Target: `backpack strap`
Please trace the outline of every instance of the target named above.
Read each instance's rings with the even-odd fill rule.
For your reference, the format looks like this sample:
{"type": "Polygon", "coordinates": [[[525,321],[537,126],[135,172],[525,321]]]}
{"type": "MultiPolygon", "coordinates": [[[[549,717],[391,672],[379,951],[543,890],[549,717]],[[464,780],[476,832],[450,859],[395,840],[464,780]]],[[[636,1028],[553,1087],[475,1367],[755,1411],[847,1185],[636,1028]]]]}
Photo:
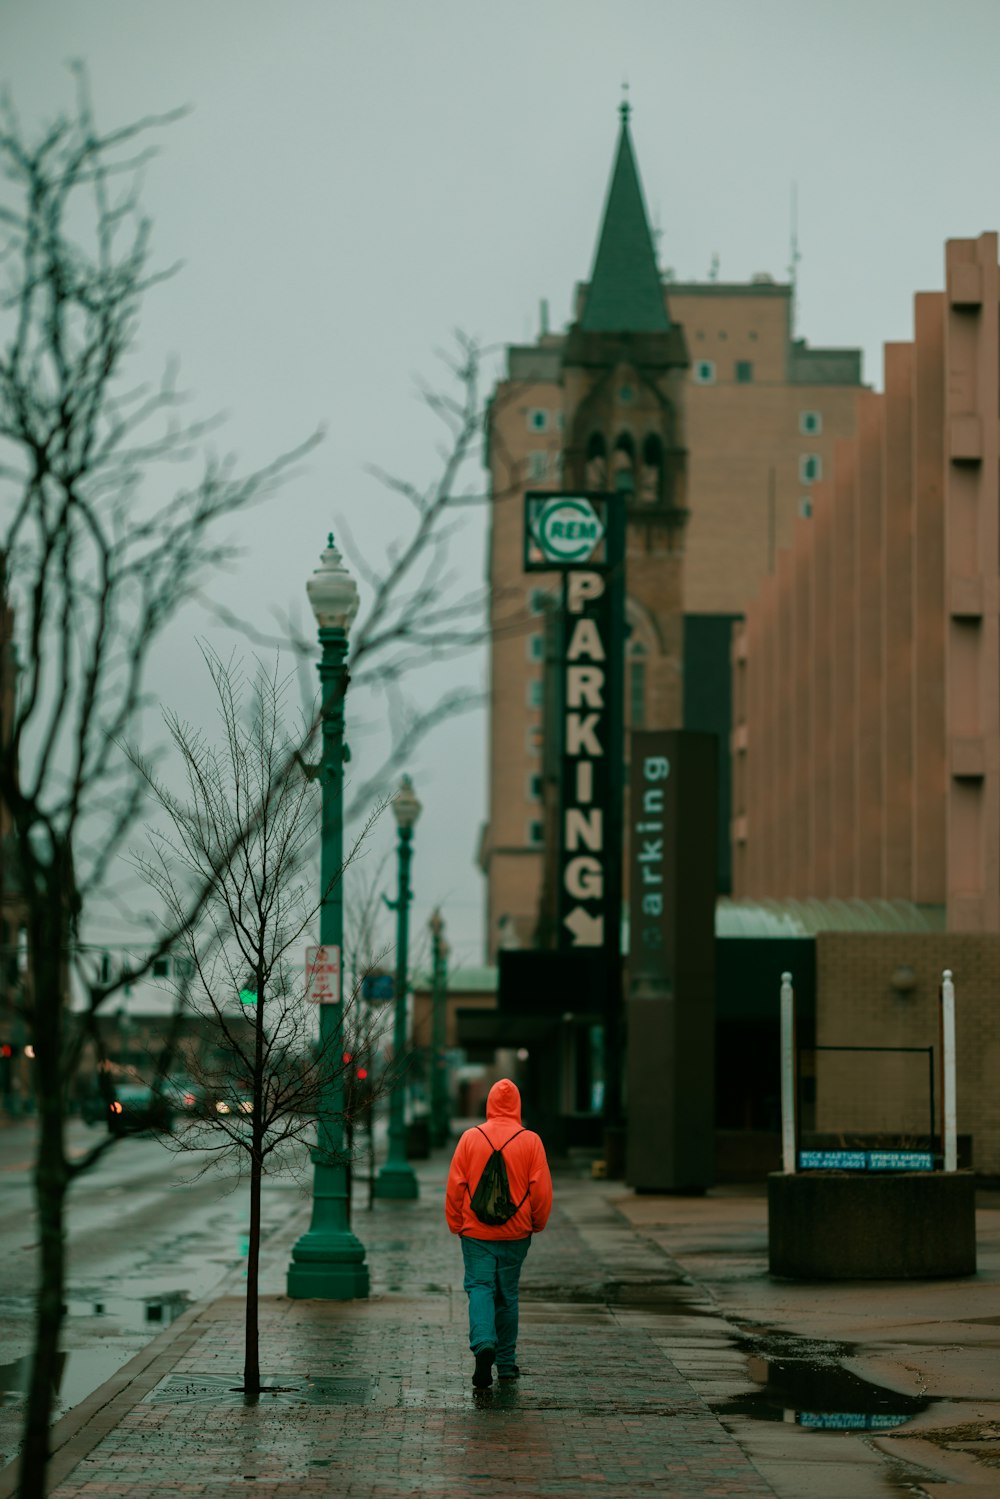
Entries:
{"type": "Polygon", "coordinates": [[[513,1134],[501,1147],[495,1147],[489,1137],[481,1127],[476,1126],[477,1131],[481,1133],[486,1139],[492,1150],[497,1150],[502,1154],[509,1144],[521,1133],[526,1132],[523,1126],[513,1134]]]}
{"type": "MultiPolygon", "coordinates": [[[[530,1194],[530,1180],[526,1191],[520,1202],[515,1209],[515,1216],[528,1198],[530,1194]]],[[[504,1146],[500,1147],[501,1154],[508,1144],[520,1134],[525,1132],[524,1126],[511,1136],[505,1144],[504,1146]]]]}

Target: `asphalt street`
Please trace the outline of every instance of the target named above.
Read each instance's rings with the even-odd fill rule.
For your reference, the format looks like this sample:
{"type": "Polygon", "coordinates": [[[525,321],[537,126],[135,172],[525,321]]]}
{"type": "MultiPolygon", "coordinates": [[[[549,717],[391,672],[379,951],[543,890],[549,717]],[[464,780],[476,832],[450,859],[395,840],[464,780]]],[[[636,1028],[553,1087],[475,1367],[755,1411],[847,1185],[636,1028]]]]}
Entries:
{"type": "MultiPolygon", "coordinates": [[[[240,1263],[246,1259],[248,1218],[247,1188],[231,1165],[200,1174],[210,1158],[203,1152],[179,1152],[151,1134],[124,1138],[73,1186],[69,1215],[67,1295],[62,1345],[66,1353],[55,1415],[71,1408],[116,1371],[191,1304],[218,1286],[228,1274],[238,1281],[240,1263]]],[[[26,1119],[0,1130],[0,1465],[16,1451],[31,1340],[32,1303],[37,1271],[37,1233],[31,1176],[36,1134],[34,1122],[26,1119]]],[[[293,1175],[266,1180],[262,1199],[265,1237],[283,1225],[303,1206],[302,1187],[293,1175]]],[[[68,1135],[71,1154],[82,1154],[99,1137],[96,1131],[74,1120],[68,1135]]]]}

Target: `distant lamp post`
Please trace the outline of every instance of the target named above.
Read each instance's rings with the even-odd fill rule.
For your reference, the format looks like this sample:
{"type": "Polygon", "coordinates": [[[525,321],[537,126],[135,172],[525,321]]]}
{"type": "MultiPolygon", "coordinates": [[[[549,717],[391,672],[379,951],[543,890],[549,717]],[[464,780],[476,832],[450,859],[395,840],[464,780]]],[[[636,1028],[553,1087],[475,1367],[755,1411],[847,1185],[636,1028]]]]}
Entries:
{"type": "Polygon", "coordinates": [[[446,1053],[447,1037],[447,962],[449,947],[444,937],[445,923],[440,911],[436,909],[428,922],[432,938],[432,1029],[431,1052],[431,1142],[436,1148],[446,1144],[450,1136],[450,1118],[448,1077],[446,1053]]]}
{"type": "Polygon", "coordinates": [[[419,1185],[406,1153],[406,1132],[404,1076],[406,1043],[406,1007],[408,983],[408,925],[409,905],[412,898],[409,881],[413,829],[422,809],[409,777],[405,775],[391,803],[399,832],[398,857],[398,890],[396,902],[386,901],[397,916],[395,1004],[393,1039],[393,1063],[396,1075],[390,1098],[389,1147],[387,1160],[381,1169],[375,1184],[375,1196],[385,1199],[416,1199],[419,1194],[419,1185]]]}
{"type": "MultiPolygon", "coordinates": [[[[322,1057],[336,1059],[333,1074],[325,1084],[318,1114],[317,1148],[311,1153],[314,1167],[312,1219],[308,1230],[294,1245],[286,1279],[289,1297],[344,1300],[368,1296],[369,1280],[363,1245],[350,1229],[349,1181],[343,1133],[344,1081],[338,1062],[343,1049],[343,1005],[339,991],[334,1001],[320,1003],[320,1045],[322,1057]]],[[[322,654],[318,669],[321,681],[322,750],[319,768],[322,796],[320,945],[343,951],[343,765],[349,755],[344,740],[344,699],[349,679],[347,664],[347,633],[358,609],[358,590],[330,536],[319,567],[307,582],[307,593],[317,621],[322,654]]]]}

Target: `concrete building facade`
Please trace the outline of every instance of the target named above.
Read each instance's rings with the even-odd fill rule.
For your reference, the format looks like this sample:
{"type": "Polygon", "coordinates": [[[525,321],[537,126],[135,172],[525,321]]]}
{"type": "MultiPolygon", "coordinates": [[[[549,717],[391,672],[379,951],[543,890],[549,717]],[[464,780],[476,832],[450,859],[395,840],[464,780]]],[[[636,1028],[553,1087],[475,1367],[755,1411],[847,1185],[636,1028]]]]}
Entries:
{"type": "MultiPolygon", "coordinates": [[[[793,332],[793,288],[762,274],[745,283],[668,281],[657,268],[625,109],[590,281],[577,289],[573,322],[563,333],[542,330],[536,343],[509,347],[506,374],[493,393],[488,422],[488,463],[492,495],[489,573],[491,614],[488,816],[480,837],[479,862],[486,878],[487,958],[503,945],[532,946],[538,930],[546,834],[545,683],[546,621],[559,594],[557,577],[522,572],[524,490],[615,487],[629,470],[626,728],[689,728],[717,732],[728,752],[730,723],[729,646],[731,626],[772,570],[831,462],[837,441],[854,434],[862,371],[859,351],[812,349],[793,332]]],[[[728,889],[729,776],[722,797],[721,890],[728,889]]]]}
{"type": "Polygon", "coordinates": [[[859,392],[856,434],[835,443],[832,470],[814,489],[812,516],[799,518],[734,638],[733,831],[734,893],[739,896],[905,899],[945,907],[950,932],[1000,932],[1000,304],[996,235],[946,245],[946,290],[915,297],[913,342],[885,346],[885,393],[859,392]]]}

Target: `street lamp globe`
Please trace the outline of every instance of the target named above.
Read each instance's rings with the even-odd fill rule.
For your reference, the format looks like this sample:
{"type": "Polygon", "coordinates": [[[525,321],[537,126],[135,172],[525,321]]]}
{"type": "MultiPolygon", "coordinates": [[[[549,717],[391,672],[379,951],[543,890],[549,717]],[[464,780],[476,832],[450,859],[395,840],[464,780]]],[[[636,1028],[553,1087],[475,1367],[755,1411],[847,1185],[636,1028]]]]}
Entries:
{"type": "Polygon", "coordinates": [[[347,569],[330,533],[327,546],[321,555],[320,565],[309,578],[306,587],[310,603],[320,628],[336,628],[347,632],[356,615],[359,604],[359,593],[354,579],[347,569]]]}
{"type": "Polygon", "coordinates": [[[398,826],[401,830],[408,830],[413,828],[422,810],[422,805],[416,795],[410,776],[404,775],[396,792],[391,801],[393,813],[398,826]]]}
{"type": "Polygon", "coordinates": [[[441,914],[440,908],[436,907],[428,921],[428,925],[434,938],[439,940],[444,930],[444,920],[441,914]]]}

